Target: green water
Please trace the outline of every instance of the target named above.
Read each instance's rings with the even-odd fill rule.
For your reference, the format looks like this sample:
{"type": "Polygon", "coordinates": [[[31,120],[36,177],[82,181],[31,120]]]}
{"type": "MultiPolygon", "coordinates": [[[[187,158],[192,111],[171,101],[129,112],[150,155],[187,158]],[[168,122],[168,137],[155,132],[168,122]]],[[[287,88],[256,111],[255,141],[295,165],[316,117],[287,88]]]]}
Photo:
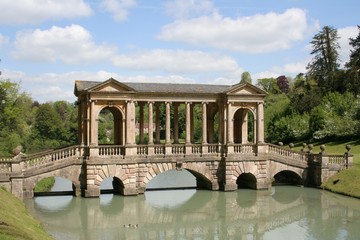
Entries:
{"type": "Polygon", "coordinates": [[[242,239],[340,239],[360,239],[360,200],[345,197],[316,189],[297,187],[284,186],[273,187],[269,190],[261,191],[240,189],[234,192],[224,192],[200,190],[156,191],[149,191],[142,195],[131,197],[126,197],[108,194],[94,199],[77,198],[69,196],[43,197],[27,200],[26,204],[31,213],[44,223],[46,230],[56,239],[82,239],[86,240],[99,239],[242,239]]]}

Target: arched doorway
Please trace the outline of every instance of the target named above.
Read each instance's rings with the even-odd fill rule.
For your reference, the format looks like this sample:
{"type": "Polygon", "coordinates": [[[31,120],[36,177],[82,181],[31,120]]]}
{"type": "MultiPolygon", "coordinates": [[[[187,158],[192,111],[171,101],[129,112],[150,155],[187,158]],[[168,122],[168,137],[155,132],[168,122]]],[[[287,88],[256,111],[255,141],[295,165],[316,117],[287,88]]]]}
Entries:
{"type": "Polygon", "coordinates": [[[235,112],[234,117],[234,143],[238,143],[245,144],[251,142],[255,142],[255,128],[254,130],[255,123],[254,125],[255,119],[254,114],[250,109],[246,108],[240,108],[235,112]]]}
{"type": "Polygon", "coordinates": [[[112,145],[123,145],[124,141],[123,130],[123,115],[120,110],[115,107],[104,107],[100,112],[98,118],[98,143],[99,145],[103,144],[108,145],[114,144],[112,145]]]}

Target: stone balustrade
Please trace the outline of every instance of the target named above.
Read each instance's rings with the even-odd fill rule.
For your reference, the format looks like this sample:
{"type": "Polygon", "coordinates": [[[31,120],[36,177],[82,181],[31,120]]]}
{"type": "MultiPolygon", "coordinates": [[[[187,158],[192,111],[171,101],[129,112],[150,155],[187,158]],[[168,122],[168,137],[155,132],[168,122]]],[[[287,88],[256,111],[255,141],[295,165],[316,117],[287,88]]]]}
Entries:
{"type": "Polygon", "coordinates": [[[268,144],[268,153],[280,156],[282,156],[293,159],[298,161],[307,162],[308,158],[308,154],[304,152],[291,150],[292,149],[287,149],[283,147],[271,144],[268,144]]]}

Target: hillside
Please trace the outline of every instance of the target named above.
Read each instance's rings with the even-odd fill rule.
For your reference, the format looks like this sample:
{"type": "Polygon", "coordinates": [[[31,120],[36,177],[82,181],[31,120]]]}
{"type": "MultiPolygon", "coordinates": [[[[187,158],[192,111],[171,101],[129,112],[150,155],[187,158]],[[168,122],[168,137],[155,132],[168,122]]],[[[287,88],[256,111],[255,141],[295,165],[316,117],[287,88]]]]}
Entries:
{"type": "Polygon", "coordinates": [[[4,189],[0,187],[0,239],[5,240],[23,239],[24,240],[41,240],[52,239],[46,232],[39,221],[35,220],[28,212],[23,202],[22,202],[10,193],[4,189]]]}

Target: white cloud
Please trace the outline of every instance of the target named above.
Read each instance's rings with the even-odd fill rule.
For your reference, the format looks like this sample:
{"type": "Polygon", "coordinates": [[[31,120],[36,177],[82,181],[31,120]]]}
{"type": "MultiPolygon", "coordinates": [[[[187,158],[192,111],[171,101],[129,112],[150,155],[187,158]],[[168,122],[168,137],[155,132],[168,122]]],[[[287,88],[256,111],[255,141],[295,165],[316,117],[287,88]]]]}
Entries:
{"type": "Polygon", "coordinates": [[[42,30],[38,29],[31,31],[24,31],[16,33],[16,39],[14,43],[15,48],[12,55],[15,59],[31,61],[52,62],[61,61],[67,64],[85,64],[91,62],[104,60],[114,55],[116,48],[105,44],[99,45],[95,44],[90,33],[85,29],[78,25],[72,25],[63,28],[54,26],[48,30],[42,30]]]}
{"type": "Polygon", "coordinates": [[[110,12],[115,20],[118,21],[122,21],[127,20],[128,16],[128,10],[133,7],[136,6],[136,0],[101,0],[101,7],[106,11],[110,12]]]}
{"type": "Polygon", "coordinates": [[[82,0],[25,0],[1,0],[0,3],[1,14],[0,15],[0,23],[3,24],[17,25],[18,24],[34,24],[42,22],[49,19],[66,19],[78,17],[83,17],[88,16],[92,14],[91,8],[82,0]]]}
{"type": "Polygon", "coordinates": [[[0,36],[0,50],[4,42],[4,38],[5,39],[3,35],[1,33],[0,36]]]}
{"type": "Polygon", "coordinates": [[[165,5],[165,10],[168,15],[171,16],[175,18],[181,19],[198,16],[205,14],[213,13],[217,12],[212,2],[208,0],[173,0],[175,1],[167,2],[165,5]]]}
{"type": "Polygon", "coordinates": [[[278,75],[294,76],[300,73],[304,73],[307,71],[306,68],[307,65],[310,60],[306,61],[289,63],[288,63],[283,66],[279,67],[273,67],[271,70],[271,72],[282,73],[278,75]]]}
{"type": "Polygon", "coordinates": [[[185,20],[178,20],[163,27],[161,32],[158,36],[159,40],[185,42],[185,43],[235,51],[251,53],[258,53],[273,52],[290,48],[293,42],[303,40],[307,34],[315,28],[316,23],[310,25],[307,20],[307,16],[305,11],[301,9],[292,8],[280,14],[272,12],[265,14],[259,14],[251,16],[234,19],[228,17],[224,17],[216,13],[210,16],[206,16],[185,20]]]}
{"type": "Polygon", "coordinates": [[[82,71],[77,71],[61,73],[46,73],[35,75],[29,75],[21,71],[14,71],[5,69],[3,76],[6,79],[10,79],[15,82],[19,82],[22,89],[24,91],[31,95],[33,99],[42,103],[45,102],[52,101],[65,100],[73,103],[76,99],[74,92],[75,80],[97,81],[101,82],[111,78],[113,78],[121,82],[148,82],[155,83],[153,82],[162,83],[196,83],[193,79],[184,77],[179,75],[154,75],[156,76],[146,75],[123,76],[113,72],[103,71],[92,72],[82,71]]]}
{"type": "Polygon", "coordinates": [[[340,37],[339,42],[340,47],[341,49],[339,51],[339,55],[341,62],[342,67],[345,63],[349,61],[350,55],[350,51],[352,48],[349,43],[349,38],[356,38],[358,34],[358,28],[355,26],[349,26],[349,27],[338,29],[338,36],[340,37]]]}
{"type": "Polygon", "coordinates": [[[236,61],[230,57],[198,51],[172,50],[155,49],[156,50],[146,51],[131,55],[120,55],[114,58],[114,65],[123,68],[135,70],[153,70],[182,73],[187,72],[214,72],[218,71],[222,72],[231,71],[236,71],[239,67],[236,61]]]}

